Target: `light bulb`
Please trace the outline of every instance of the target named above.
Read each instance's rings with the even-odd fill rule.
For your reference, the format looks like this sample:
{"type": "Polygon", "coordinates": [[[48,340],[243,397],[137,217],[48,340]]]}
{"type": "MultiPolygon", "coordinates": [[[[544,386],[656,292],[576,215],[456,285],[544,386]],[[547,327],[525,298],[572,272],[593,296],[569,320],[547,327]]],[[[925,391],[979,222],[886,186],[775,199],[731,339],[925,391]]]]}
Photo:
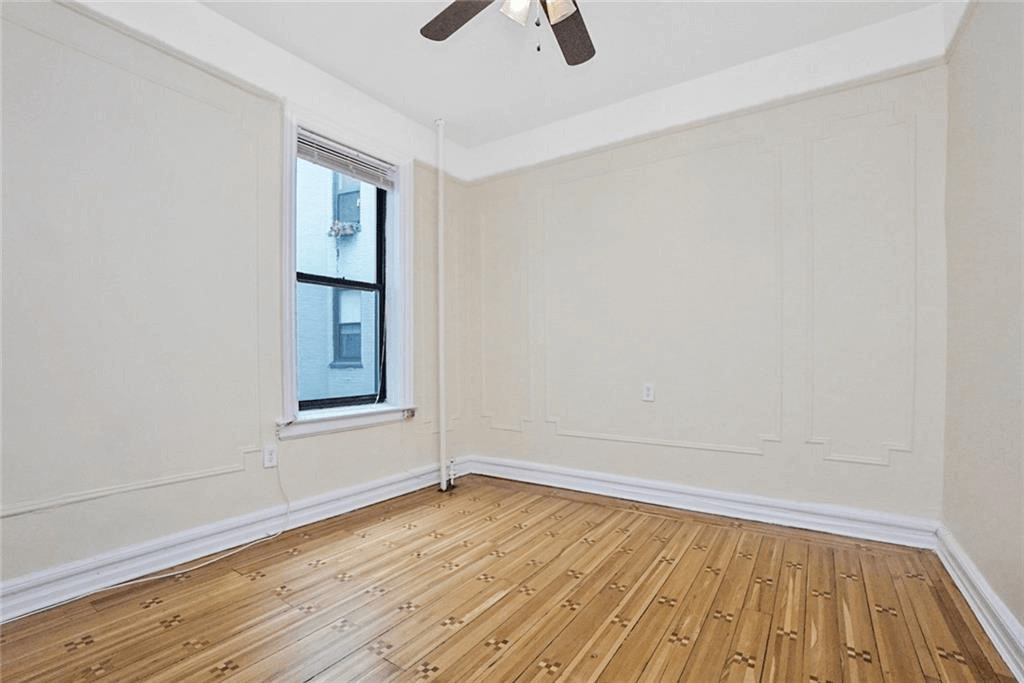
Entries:
{"type": "Polygon", "coordinates": [[[503,14],[517,22],[523,26],[525,26],[528,20],[530,10],[531,0],[504,0],[500,10],[503,14]]]}

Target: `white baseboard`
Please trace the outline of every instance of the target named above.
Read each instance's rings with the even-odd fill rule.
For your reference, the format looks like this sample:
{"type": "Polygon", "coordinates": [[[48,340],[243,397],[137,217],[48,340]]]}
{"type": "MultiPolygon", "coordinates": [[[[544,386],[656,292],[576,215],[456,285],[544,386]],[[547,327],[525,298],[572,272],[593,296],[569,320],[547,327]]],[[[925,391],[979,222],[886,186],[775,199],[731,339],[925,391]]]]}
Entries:
{"type": "Polygon", "coordinates": [[[938,531],[938,545],[936,552],[1004,660],[1018,681],[1024,681],[1024,626],[1015,617],[987,582],[982,574],[949,530],[944,527],[938,531]]]}
{"type": "Polygon", "coordinates": [[[475,473],[587,492],[675,508],[812,530],[921,548],[934,549],[937,544],[938,523],[927,519],[888,514],[841,506],[797,502],[751,495],[688,487],[678,484],[554,466],[534,462],[475,456],[467,456],[458,461],[457,468],[460,473],[475,473]]]}
{"type": "Polygon", "coordinates": [[[1024,628],[990,587],[981,573],[945,527],[935,521],[832,505],[802,503],[756,496],[688,487],[677,484],[561,467],[533,462],[468,455],[457,462],[458,472],[486,475],[609,496],[675,508],[781,525],[934,550],[955,581],[995,646],[1017,679],[1024,682],[1024,628]]]}
{"type": "MultiPolygon", "coordinates": [[[[0,583],[0,620],[5,621],[145,575],[275,534],[285,528],[285,505],[201,526],[189,530],[26,575],[0,583]]],[[[440,482],[437,467],[427,466],[382,479],[294,502],[292,502],[286,528],[297,527],[395,497],[440,482]]]]}

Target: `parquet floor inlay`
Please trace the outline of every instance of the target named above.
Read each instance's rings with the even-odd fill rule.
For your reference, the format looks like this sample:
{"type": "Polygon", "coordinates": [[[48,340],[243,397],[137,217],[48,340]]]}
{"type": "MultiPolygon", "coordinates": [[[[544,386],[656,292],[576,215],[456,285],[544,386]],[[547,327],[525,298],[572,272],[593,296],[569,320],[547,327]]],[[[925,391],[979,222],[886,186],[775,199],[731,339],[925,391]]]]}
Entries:
{"type": "Polygon", "coordinates": [[[174,577],[114,589],[1,625],[0,677],[4,681],[301,681],[359,683],[591,682],[882,683],[1014,682],[1012,677],[936,556],[932,552],[681,511],[534,485],[470,475],[449,492],[424,490],[291,531],[202,568],[179,567],[174,577]]]}

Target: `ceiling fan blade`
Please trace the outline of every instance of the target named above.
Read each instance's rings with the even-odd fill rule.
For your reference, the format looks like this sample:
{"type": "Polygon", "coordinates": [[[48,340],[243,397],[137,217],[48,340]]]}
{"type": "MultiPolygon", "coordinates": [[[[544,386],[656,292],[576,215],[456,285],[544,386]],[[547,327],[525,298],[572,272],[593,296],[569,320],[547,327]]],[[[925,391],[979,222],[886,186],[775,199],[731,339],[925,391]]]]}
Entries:
{"type": "MultiPolygon", "coordinates": [[[[596,50],[592,42],[581,13],[577,4],[577,10],[561,21],[552,25],[552,29],[567,64],[571,66],[582,64],[595,56],[596,50]]],[[[547,0],[540,0],[545,10],[545,16],[547,16],[547,0]]]]}
{"type": "Polygon", "coordinates": [[[420,33],[426,38],[436,41],[444,41],[494,1],[492,0],[455,0],[421,28],[420,33]]]}

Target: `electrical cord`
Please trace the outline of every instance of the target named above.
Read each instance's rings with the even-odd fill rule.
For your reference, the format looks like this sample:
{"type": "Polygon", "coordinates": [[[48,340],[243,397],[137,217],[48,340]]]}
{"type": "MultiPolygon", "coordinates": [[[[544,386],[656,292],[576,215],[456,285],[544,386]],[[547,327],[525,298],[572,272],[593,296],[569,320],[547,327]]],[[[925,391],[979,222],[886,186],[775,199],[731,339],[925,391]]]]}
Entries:
{"type": "Polygon", "coordinates": [[[94,590],[83,595],[75,596],[53,604],[19,615],[12,620],[20,619],[59,607],[110,590],[184,575],[188,573],[208,566],[255,546],[278,537],[290,528],[291,520],[291,502],[283,486],[280,471],[280,463],[276,468],[276,481],[278,490],[285,504],[285,511],[284,522],[281,529],[273,533],[217,555],[198,564],[172,572],[165,573],[128,580],[94,590]]]}

